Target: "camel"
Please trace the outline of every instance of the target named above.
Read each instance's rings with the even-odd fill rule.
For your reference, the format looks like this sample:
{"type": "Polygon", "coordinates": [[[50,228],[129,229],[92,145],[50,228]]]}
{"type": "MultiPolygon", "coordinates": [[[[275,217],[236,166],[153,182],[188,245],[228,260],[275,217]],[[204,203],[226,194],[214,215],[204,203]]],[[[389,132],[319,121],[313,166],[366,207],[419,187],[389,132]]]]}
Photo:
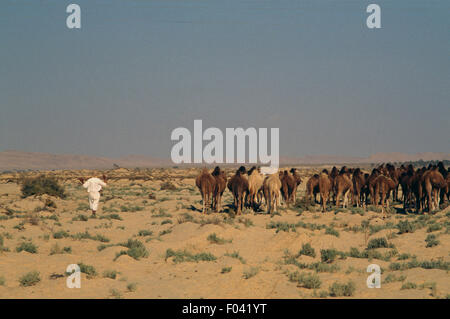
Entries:
{"type": "Polygon", "coordinates": [[[294,204],[295,206],[296,200],[296,195],[298,186],[301,184],[302,180],[300,174],[298,173],[296,168],[292,168],[290,171],[290,172],[294,178],[294,179],[296,183],[293,190],[292,195],[292,201],[294,204]]]}
{"type": "Polygon", "coordinates": [[[289,172],[285,170],[280,176],[281,184],[281,193],[287,207],[289,207],[289,205],[293,198],[293,193],[295,188],[296,190],[297,183],[295,179],[289,172]]]}
{"type": "Polygon", "coordinates": [[[207,208],[214,190],[216,179],[208,172],[207,168],[203,168],[202,172],[200,174],[196,179],[196,185],[199,189],[202,197],[203,206],[202,211],[202,213],[206,214],[207,208]]]}
{"type": "Polygon", "coordinates": [[[341,170],[339,174],[334,180],[334,188],[336,191],[336,207],[340,208],[339,207],[340,203],[340,197],[343,196],[343,206],[344,208],[348,207],[348,196],[351,191],[352,193],[353,187],[353,183],[350,177],[350,173],[348,169],[344,166],[341,170]]]}
{"type": "Polygon", "coordinates": [[[426,171],[423,175],[423,185],[426,192],[427,199],[428,203],[428,212],[430,213],[434,210],[439,208],[440,194],[440,189],[446,189],[447,185],[446,181],[442,175],[439,171],[437,167],[433,167],[433,169],[426,171]]]}
{"type": "Polygon", "coordinates": [[[376,168],[374,168],[371,173],[367,180],[367,195],[371,194],[370,195],[370,200],[373,205],[376,205],[377,203],[375,200],[375,181],[378,176],[382,174],[381,173],[380,169],[376,168]]]}
{"type": "Polygon", "coordinates": [[[423,187],[424,185],[424,181],[423,176],[427,168],[423,167],[419,169],[418,169],[414,175],[413,176],[412,181],[412,185],[411,190],[415,197],[415,200],[416,212],[419,213],[422,211],[423,207],[423,195],[424,191],[423,187]]]}
{"type": "Polygon", "coordinates": [[[335,184],[334,182],[335,178],[339,175],[339,171],[334,165],[329,175],[330,180],[331,180],[333,195],[333,201],[335,204],[336,198],[336,194],[337,192],[335,188],[335,184]]]}
{"type": "Polygon", "coordinates": [[[330,192],[332,188],[332,182],[330,178],[326,169],[324,169],[320,175],[319,178],[319,189],[321,198],[322,208],[322,212],[325,212],[326,203],[328,202],[330,194],[330,192]]]}
{"type": "Polygon", "coordinates": [[[265,200],[267,205],[268,213],[270,214],[277,210],[277,205],[279,205],[280,195],[281,181],[279,177],[279,174],[275,173],[274,174],[268,175],[264,180],[263,185],[263,189],[265,200]]]}
{"type": "Polygon", "coordinates": [[[215,212],[221,212],[222,210],[222,196],[226,186],[227,179],[224,171],[222,170],[217,166],[214,170],[212,174],[212,175],[215,179],[215,184],[213,192],[213,203],[212,205],[215,212]]]}
{"type": "Polygon", "coordinates": [[[319,185],[319,176],[318,174],[314,174],[313,176],[308,179],[306,186],[306,196],[309,201],[310,201],[312,196],[314,197],[314,202],[316,203],[318,202],[316,197],[319,192],[320,194],[319,185]]]}
{"type": "Polygon", "coordinates": [[[262,201],[262,188],[264,180],[264,179],[260,172],[260,168],[252,167],[252,169],[250,169],[248,173],[249,195],[249,203],[251,207],[255,210],[257,209],[257,205],[260,205],[262,201]]]}
{"type": "Polygon", "coordinates": [[[236,215],[240,215],[243,209],[245,196],[248,194],[249,186],[248,179],[245,167],[241,166],[231,178],[228,182],[227,186],[230,191],[233,195],[234,199],[234,206],[236,211],[236,215]]]}
{"type": "Polygon", "coordinates": [[[403,207],[406,212],[407,207],[411,205],[412,186],[415,173],[414,167],[410,164],[408,167],[401,170],[402,172],[399,178],[399,183],[401,186],[403,197],[403,207]]]}
{"type": "Polygon", "coordinates": [[[361,205],[362,189],[366,182],[365,177],[360,168],[356,168],[354,171],[352,176],[353,190],[352,195],[353,193],[353,198],[352,202],[358,207],[361,205]]]}
{"type": "Polygon", "coordinates": [[[375,203],[379,204],[378,197],[379,196],[381,196],[381,202],[383,217],[384,219],[386,216],[386,208],[389,207],[389,196],[390,192],[394,190],[398,185],[398,183],[395,179],[388,177],[384,175],[379,175],[375,180],[375,203]]]}

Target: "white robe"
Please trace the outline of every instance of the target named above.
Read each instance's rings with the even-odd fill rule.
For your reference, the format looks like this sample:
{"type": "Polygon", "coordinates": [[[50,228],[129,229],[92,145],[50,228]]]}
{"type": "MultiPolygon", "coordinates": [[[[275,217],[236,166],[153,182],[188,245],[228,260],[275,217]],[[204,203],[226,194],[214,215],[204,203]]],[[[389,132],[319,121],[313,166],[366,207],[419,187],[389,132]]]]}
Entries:
{"type": "Polygon", "coordinates": [[[83,184],[84,189],[85,188],[86,188],[89,195],[89,201],[90,209],[96,211],[97,211],[100,198],[100,190],[107,185],[101,180],[98,178],[94,177],[89,179],[83,184]]]}

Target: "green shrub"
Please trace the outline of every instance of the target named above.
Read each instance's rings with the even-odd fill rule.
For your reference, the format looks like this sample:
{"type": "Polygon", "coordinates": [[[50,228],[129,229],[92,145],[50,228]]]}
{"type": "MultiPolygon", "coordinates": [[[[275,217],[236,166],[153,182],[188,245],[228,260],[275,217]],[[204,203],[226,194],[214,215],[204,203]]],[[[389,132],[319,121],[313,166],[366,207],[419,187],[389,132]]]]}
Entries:
{"type": "Polygon", "coordinates": [[[215,233],[211,233],[207,238],[208,241],[212,243],[219,244],[219,245],[227,243],[231,243],[231,240],[228,240],[218,237],[215,233]]]}
{"type": "Polygon", "coordinates": [[[348,283],[344,284],[343,284],[336,282],[332,284],[329,288],[329,292],[330,296],[334,297],[349,296],[353,296],[354,293],[356,288],[353,282],[349,281],[348,283]]]}
{"type": "Polygon", "coordinates": [[[320,251],[321,255],[321,261],[327,263],[332,263],[336,258],[338,254],[338,251],[335,249],[323,249],[320,251]]]}
{"type": "Polygon", "coordinates": [[[22,276],[19,280],[20,285],[25,287],[29,286],[33,286],[40,282],[40,273],[36,271],[32,271],[22,276]]]}
{"type": "Polygon", "coordinates": [[[390,247],[386,239],[387,238],[381,237],[383,238],[375,238],[370,240],[368,244],[367,249],[385,248],[389,248],[390,247]]]}
{"type": "Polygon", "coordinates": [[[209,261],[213,261],[217,259],[215,256],[209,253],[205,253],[193,254],[185,250],[181,250],[175,251],[171,249],[167,249],[166,254],[165,261],[169,258],[174,257],[173,261],[175,262],[173,263],[190,262],[209,261]]]}
{"type": "Polygon", "coordinates": [[[21,187],[22,196],[25,198],[34,195],[40,195],[47,194],[51,196],[57,196],[55,197],[65,198],[66,196],[65,192],[64,187],[59,184],[55,177],[47,177],[44,175],[39,175],[41,176],[26,178],[22,179],[21,182],[22,186],[21,187]]]}
{"type": "Polygon", "coordinates": [[[232,267],[223,267],[221,271],[222,274],[227,273],[229,273],[232,269],[232,267]]]}
{"type": "Polygon", "coordinates": [[[144,258],[148,257],[149,254],[144,244],[138,240],[129,239],[126,243],[123,243],[119,245],[129,248],[127,249],[129,250],[125,253],[129,256],[135,259],[135,260],[139,260],[140,258],[144,258]]]}
{"type": "Polygon", "coordinates": [[[37,253],[37,246],[36,246],[31,242],[22,242],[16,249],[17,252],[25,251],[31,253],[37,253]]]}
{"type": "Polygon", "coordinates": [[[401,290],[408,289],[415,289],[417,288],[417,284],[410,282],[406,282],[408,283],[404,283],[401,288],[401,290]]]}
{"type": "Polygon", "coordinates": [[[319,276],[318,276],[314,274],[309,274],[299,273],[298,271],[294,271],[296,272],[289,274],[289,280],[292,282],[297,282],[298,286],[301,287],[311,289],[315,289],[320,288],[321,284],[321,280],[320,280],[319,276]]]}
{"type": "Polygon", "coordinates": [[[97,271],[96,270],[93,266],[84,264],[82,263],[78,263],[79,268],[80,266],[80,271],[81,273],[85,273],[87,276],[87,278],[91,278],[96,276],[97,275],[97,271]]]}
{"type": "Polygon", "coordinates": [[[253,267],[249,268],[250,269],[244,271],[243,276],[244,279],[248,279],[255,276],[259,271],[259,267],[253,267]]]}
{"type": "Polygon", "coordinates": [[[399,234],[408,233],[413,233],[415,230],[415,226],[407,220],[405,220],[399,222],[396,227],[399,229],[399,234]]]}
{"type": "Polygon", "coordinates": [[[116,279],[116,277],[118,273],[117,271],[113,270],[107,270],[103,272],[103,277],[105,278],[116,279]]]}
{"type": "Polygon", "coordinates": [[[299,251],[298,256],[304,255],[312,257],[315,257],[316,255],[316,253],[313,247],[308,243],[302,245],[302,249],[299,251]]]}
{"type": "Polygon", "coordinates": [[[439,244],[440,242],[434,234],[431,234],[426,237],[425,241],[427,244],[426,246],[427,248],[435,246],[439,244]]]}

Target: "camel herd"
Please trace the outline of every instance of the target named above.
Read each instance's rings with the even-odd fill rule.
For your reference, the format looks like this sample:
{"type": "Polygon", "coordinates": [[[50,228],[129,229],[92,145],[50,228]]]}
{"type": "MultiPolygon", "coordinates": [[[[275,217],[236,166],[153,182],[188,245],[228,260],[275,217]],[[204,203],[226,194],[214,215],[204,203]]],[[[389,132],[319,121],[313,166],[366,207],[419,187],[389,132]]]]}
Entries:
{"type": "MultiPolygon", "coordinates": [[[[411,165],[396,167],[390,164],[382,165],[375,168],[370,173],[365,173],[359,168],[350,168],[343,166],[339,170],[334,166],[330,172],[325,168],[320,174],[315,174],[309,178],[306,184],[306,200],[322,204],[322,212],[326,212],[326,205],[330,203],[339,208],[342,200],[342,207],[347,208],[351,205],[364,208],[369,204],[381,206],[384,218],[391,196],[393,201],[399,201],[399,188],[402,190],[403,209],[415,208],[418,213],[423,212],[426,206],[429,212],[439,208],[440,202],[449,201],[450,177],[450,168],[446,169],[440,161],[437,166],[432,164],[427,167],[416,169],[411,165]],[[320,201],[316,199],[319,193],[320,201]]],[[[206,213],[210,206],[215,212],[222,212],[222,195],[227,187],[233,196],[236,214],[240,215],[245,206],[260,211],[265,205],[269,214],[275,212],[280,205],[282,198],[287,207],[296,203],[297,188],[303,182],[296,169],[283,170],[270,174],[263,174],[260,168],[254,167],[247,171],[242,165],[229,180],[224,171],[216,166],[211,174],[205,167],[196,179],[196,185],[199,189],[202,196],[203,207],[202,212],[206,213]]]]}

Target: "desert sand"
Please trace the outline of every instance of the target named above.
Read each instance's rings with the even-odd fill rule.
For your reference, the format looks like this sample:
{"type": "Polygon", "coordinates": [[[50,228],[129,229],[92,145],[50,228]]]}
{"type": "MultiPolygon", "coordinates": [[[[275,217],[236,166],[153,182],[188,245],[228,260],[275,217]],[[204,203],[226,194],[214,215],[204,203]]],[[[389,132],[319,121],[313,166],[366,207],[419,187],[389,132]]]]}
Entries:
{"type": "MultiPolygon", "coordinates": [[[[450,291],[449,263],[450,255],[449,208],[444,206],[439,212],[420,216],[411,212],[407,213],[394,209],[385,221],[375,209],[332,209],[322,214],[318,205],[305,205],[301,200],[304,196],[307,177],[322,169],[300,167],[303,181],[298,190],[299,205],[288,209],[284,206],[275,214],[271,215],[246,209],[241,216],[234,216],[232,208],[226,207],[225,212],[201,215],[201,196],[193,181],[200,170],[196,168],[134,169],[119,169],[106,171],[68,170],[26,173],[30,175],[46,174],[58,177],[69,195],[64,199],[44,195],[22,198],[20,187],[15,181],[19,173],[7,173],[0,176],[0,235],[3,239],[0,255],[0,298],[335,298],[329,288],[336,282],[344,284],[351,281],[355,288],[351,296],[337,296],[343,298],[448,298],[450,291]],[[75,178],[79,177],[101,176],[105,171],[109,178],[108,185],[103,191],[97,217],[93,218],[89,210],[86,191],[75,178]],[[66,287],[67,265],[80,263],[94,267],[95,271],[84,271],[81,275],[81,289],[66,287]],[[384,238],[390,247],[370,249],[373,258],[356,258],[349,255],[352,247],[364,253],[371,239],[384,238]],[[366,270],[369,264],[378,264],[382,269],[381,288],[368,288],[366,282],[369,275],[366,270]],[[129,240],[139,240],[148,252],[139,256],[129,253],[124,244],[129,240]],[[31,271],[39,272],[40,281],[30,286],[22,286],[19,278],[31,271]],[[321,249],[335,249],[339,252],[335,259],[321,262],[321,249]],[[415,226],[413,232],[402,233],[397,225],[404,220],[415,226]],[[37,252],[16,251],[22,243],[32,243],[37,252]],[[314,249],[315,257],[298,253],[306,243],[314,249]],[[434,234],[439,243],[428,248],[425,240],[429,234],[434,234]],[[314,284],[296,279],[300,274],[311,275],[314,284]],[[164,189],[165,182],[170,182],[175,188],[164,189]]],[[[225,190],[223,204],[229,205],[233,202],[230,192],[225,190]]]]}

